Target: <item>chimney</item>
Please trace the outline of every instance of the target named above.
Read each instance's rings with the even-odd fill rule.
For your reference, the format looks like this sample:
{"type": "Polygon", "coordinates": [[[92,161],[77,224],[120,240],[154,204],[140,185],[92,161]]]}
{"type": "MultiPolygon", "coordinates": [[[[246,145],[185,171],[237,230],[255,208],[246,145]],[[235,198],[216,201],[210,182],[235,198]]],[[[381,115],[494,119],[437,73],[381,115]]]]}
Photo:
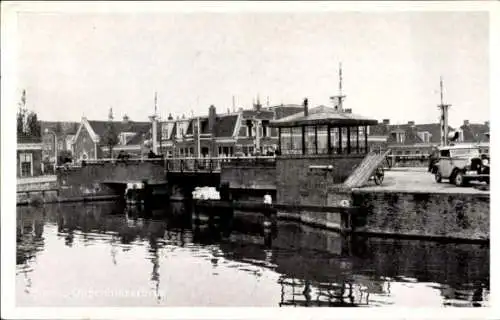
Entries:
{"type": "Polygon", "coordinates": [[[408,125],[413,126],[415,126],[415,122],[413,121],[408,121],[408,125]]]}
{"type": "Polygon", "coordinates": [[[490,126],[490,122],[489,121],[485,121],[484,125],[485,123],[485,126],[489,126],[488,127],[490,126]]]}
{"type": "Polygon", "coordinates": [[[304,112],[304,116],[306,116],[307,118],[308,114],[308,99],[306,98],[305,97],[303,102],[304,112]]]}
{"type": "Polygon", "coordinates": [[[390,123],[390,119],[383,119],[383,124],[385,125],[389,125],[390,123]]]}
{"type": "Polygon", "coordinates": [[[348,114],[352,113],[352,109],[350,108],[346,108],[348,109],[344,109],[345,114],[346,113],[350,113],[348,114]]]}
{"type": "Polygon", "coordinates": [[[171,113],[169,113],[168,120],[173,120],[173,117],[171,113]]]}
{"type": "Polygon", "coordinates": [[[216,109],[214,105],[211,105],[209,108],[208,123],[208,127],[211,133],[213,133],[215,128],[216,116],[216,109]]]}
{"type": "Polygon", "coordinates": [[[463,124],[464,126],[468,126],[469,124],[469,120],[464,120],[463,124]]]}
{"type": "Polygon", "coordinates": [[[124,124],[128,124],[129,120],[129,117],[125,114],[123,117],[123,122],[124,124]]]}

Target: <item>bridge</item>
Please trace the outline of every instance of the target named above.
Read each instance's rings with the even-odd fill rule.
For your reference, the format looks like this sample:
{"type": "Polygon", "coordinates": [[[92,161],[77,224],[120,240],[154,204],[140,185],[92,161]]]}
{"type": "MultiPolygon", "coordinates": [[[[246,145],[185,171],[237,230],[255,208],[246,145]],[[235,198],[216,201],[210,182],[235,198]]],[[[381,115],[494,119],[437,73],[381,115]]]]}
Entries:
{"type": "MultiPolygon", "coordinates": [[[[68,198],[81,197],[82,193],[86,195],[98,196],[108,194],[123,195],[127,184],[141,182],[154,189],[168,188],[167,192],[171,197],[180,199],[190,195],[195,186],[210,186],[218,188],[221,184],[221,172],[225,171],[222,175],[227,177],[223,181],[232,180],[235,175],[238,181],[259,181],[259,168],[275,168],[275,157],[263,156],[261,157],[231,157],[177,158],[129,159],[125,160],[115,159],[108,159],[90,160],[75,165],[57,166],[57,178],[58,184],[61,188],[61,195],[68,198]],[[243,173],[254,170],[249,174],[243,173]]],[[[274,188],[274,183],[265,183],[266,189],[274,188]]]]}
{"type": "MultiPolygon", "coordinates": [[[[98,196],[109,194],[122,195],[128,183],[144,182],[152,188],[168,188],[167,192],[171,197],[180,199],[190,195],[192,190],[197,186],[210,186],[219,188],[221,185],[225,185],[236,193],[240,190],[250,191],[259,198],[268,192],[276,192],[276,158],[272,156],[255,156],[253,157],[211,157],[197,158],[191,157],[171,158],[135,159],[122,160],[118,159],[108,159],[90,160],[75,165],[57,166],[57,182],[61,189],[61,197],[79,197],[83,194],[87,195],[98,196]]],[[[398,163],[417,162],[427,166],[428,155],[387,155],[387,165],[391,167],[398,163]]]]}

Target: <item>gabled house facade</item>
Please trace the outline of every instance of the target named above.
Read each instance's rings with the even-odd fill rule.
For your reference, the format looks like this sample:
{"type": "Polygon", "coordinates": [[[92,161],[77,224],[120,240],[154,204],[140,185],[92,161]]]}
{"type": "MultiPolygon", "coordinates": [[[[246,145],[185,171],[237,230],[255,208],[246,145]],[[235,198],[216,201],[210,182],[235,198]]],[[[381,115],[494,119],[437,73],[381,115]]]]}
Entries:
{"type": "MultiPolygon", "coordinates": [[[[379,125],[369,127],[369,133],[370,137],[377,137],[385,141],[382,145],[386,148],[392,149],[392,155],[407,155],[430,154],[434,148],[441,144],[441,129],[439,123],[421,124],[417,124],[413,121],[410,121],[406,124],[390,124],[389,119],[384,119],[379,125]]],[[[449,142],[452,144],[469,143],[474,143],[479,144],[483,152],[489,153],[489,121],[484,124],[471,124],[466,120],[460,128],[456,129],[449,126],[448,132],[457,134],[457,139],[449,142]]]]}
{"type": "Polygon", "coordinates": [[[237,154],[243,154],[249,156],[255,154],[258,149],[261,154],[269,154],[276,149],[278,142],[277,130],[269,128],[269,122],[279,116],[287,116],[301,111],[303,107],[295,105],[283,105],[263,108],[258,102],[250,109],[245,110],[241,108],[237,111],[217,114],[215,106],[210,106],[207,116],[201,116],[188,119],[174,119],[171,115],[161,123],[161,139],[159,145],[164,154],[168,157],[204,157],[233,156],[237,154]]]}
{"type": "Polygon", "coordinates": [[[80,124],[77,122],[67,122],[63,121],[59,122],[51,121],[40,121],[42,144],[42,158],[45,164],[49,165],[55,163],[55,154],[61,155],[63,151],[71,152],[72,142],[80,124]],[[55,148],[57,148],[57,153],[55,149],[55,148]]]}
{"type": "Polygon", "coordinates": [[[16,153],[17,165],[17,177],[19,178],[37,176],[43,174],[42,161],[42,142],[41,138],[28,137],[24,136],[17,136],[17,149],[16,153]]]}
{"type": "MultiPolygon", "coordinates": [[[[101,159],[110,157],[109,150],[109,146],[105,145],[104,138],[107,129],[108,121],[100,121],[88,120],[84,117],[81,122],[79,127],[72,141],[72,152],[76,161],[101,159]]],[[[113,121],[114,128],[117,133],[119,142],[112,148],[113,154],[110,156],[114,159],[121,151],[133,157],[139,157],[148,152],[151,146],[151,142],[152,122],[138,122],[130,121],[126,115],[122,121],[113,121]]]]}

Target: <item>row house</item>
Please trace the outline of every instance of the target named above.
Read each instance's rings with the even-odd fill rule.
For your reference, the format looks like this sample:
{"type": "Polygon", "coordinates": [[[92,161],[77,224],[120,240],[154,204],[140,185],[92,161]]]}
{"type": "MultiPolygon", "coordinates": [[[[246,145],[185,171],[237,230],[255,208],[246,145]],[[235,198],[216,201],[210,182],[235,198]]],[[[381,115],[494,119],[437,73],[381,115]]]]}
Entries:
{"type": "MultiPolygon", "coordinates": [[[[417,124],[413,121],[410,121],[406,124],[390,124],[390,119],[384,119],[380,124],[369,127],[369,133],[370,137],[377,137],[380,141],[380,147],[391,149],[393,155],[405,155],[430,154],[434,148],[439,146],[441,142],[441,128],[439,123],[421,124],[417,124]]],[[[455,144],[464,143],[474,143],[480,145],[483,153],[489,153],[489,121],[482,124],[471,124],[466,120],[463,125],[456,129],[449,126],[448,131],[454,135],[453,140],[449,142],[455,144]]]]}
{"type": "Polygon", "coordinates": [[[16,153],[17,163],[17,178],[25,177],[29,177],[41,175],[43,173],[42,168],[42,143],[41,139],[37,137],[21,136],[17,136],[17,149],[16,153]]]}
{"type": "Polygon", "coordinates": [[[61,155],[65,151],[70,153],[72,149],[72,143],[79,126],[79,122],[66,122],[44,121],[40,121],[41,134],[42,140],[42,158],[45,164],[55,162],[55,155],[61,155]]]}
{"type": "Polygon", "coordinates": [[[103,121],[87,120],[84,116],[72,141],[72,150],[73,156],[76,161],[108,158],[115,158],[121,151],[133,157],[140,157],[147,153],[151,148],[152,122],[138,122],[132,121],[125,115],[122,121],[112,121],[114,129],[118,136],[118,144],[112,147],[113,154],[109,155],[109,146],[106,145],[103,138],[106,133],[109,121],[103,121]]]}
{"type": "Polygon", "coordinates": [[[257,102],[252,109],[246,110],[241,108],[237,111],[218,114],[215,106],[209,106],[208,115],[184,119],[175,119],[171,116],[160,124],[161,138],[159,142],[160,152],[169,157],[210,157],[244,155],[249,156],[257,153],[264,154],[274,154],[278,144],[278,134],[276,129],[269,126],[270,121],[291,115],[304,109],[299,105],[282,105],[270,107],[263,107],[257,102]]]}

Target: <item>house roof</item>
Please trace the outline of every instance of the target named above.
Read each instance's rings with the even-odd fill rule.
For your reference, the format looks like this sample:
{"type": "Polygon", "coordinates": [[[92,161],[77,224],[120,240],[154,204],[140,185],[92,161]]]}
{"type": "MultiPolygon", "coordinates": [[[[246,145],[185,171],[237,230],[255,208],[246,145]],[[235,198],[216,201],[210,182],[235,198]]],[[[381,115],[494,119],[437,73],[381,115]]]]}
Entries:
{"type": "Polygon", "coordinates": [[[238,115],[229,115],[218,118],[218,116],[215,127],[215,137],[230,137],[232,136],[238,119],[238,115]]]}
{"type": "Polygon", "coordinates": [[[488,142],[489,140],[489,133],[490,129],[488,125],[484,124],[469,124],[465,125],[465,124],[460,127],[460,128],[463,132],[463,136],[464,142],[488,142]]]}
{"type": "MultiPolygon", "coordinates": [[[[151,122],[138,122],[130,121],[126,122],[120,121],[113,121],[116,132],[120,133],[121,132],[140,132],[142,133],[148,131],[151,127],[151,122]]],[[[97,135],[102,136],[105,134],[108,121],[99,121],[89,120],[88,122],[94,131],[97,135]]]]}
{"type": "Polygon", "coordinates": [[[340,112],[332,108],[322,105],[308,110],[308,115],[305,117],[303,111],[278,120],[271,121],[271,126],[278,127],[284,127],[306,125],[328,125],[326,124],[335,125],[341,124],[348,125],[373,125],[378,123],[377,120],[370,119],[356,114],[345,112],[340,112]]]}
{"type": "MultiPolygon", "coordinates": [[[[151,122],[137,122],[129,121],[125,122],[121,121],[113,121],[114,126],[117,133],[128,132],[137,133],[127,143],[127,145],[133,145],[140,144],[144,139],[145,134],[146,139],[151,138],[151,122]]],[[[104,136],[107,129],[107,125],[109,121],[103,121],[89,120],[88,123],[96,135],[100,137],[104,136]]],[[[157,130],[158,137],[162,136],[161,135],[161,130],[157,130]]]]}
{"type": "MultiPolygon", "coordinates": [[[[391,124],[393,125],[380,124],[370,127],[370,136],[388,136],[388,143],[397,143],[395,137],[391,136],[391,132],[393,132],[397,130],[401,130],[406,133],[405,140],[404,144],[423,143],[422,139],[418,136],[418,132],[429,132],[430,134],[429,143],[440,143],[441,128],[439,123],[431,123],[429,124],[418,124],[414,125],[408,124],[391,124]]],[[[449,126],[449,133],[455,129],[449,126]]]]}
{"type": "Polygon", "coordinates": [[[278,120],[292,115],[301,112],[303,112],[304,108],[302,105],[294,104],[289,104],[283,105],[284,104],[267,108],[265,108],[271,111],[273,111],[276,115],[276,119],[278,120]]]}
{"type": "Polygon", "coordinates": [[[57,134],[72,135],[76,134],[77,131],[80,124],[79,122],[54,121],[40,121],[40,123],[41,133],[44,134],[46,128],[57,133],[58,129],[58,125],[62,131],[57,134]]]}

